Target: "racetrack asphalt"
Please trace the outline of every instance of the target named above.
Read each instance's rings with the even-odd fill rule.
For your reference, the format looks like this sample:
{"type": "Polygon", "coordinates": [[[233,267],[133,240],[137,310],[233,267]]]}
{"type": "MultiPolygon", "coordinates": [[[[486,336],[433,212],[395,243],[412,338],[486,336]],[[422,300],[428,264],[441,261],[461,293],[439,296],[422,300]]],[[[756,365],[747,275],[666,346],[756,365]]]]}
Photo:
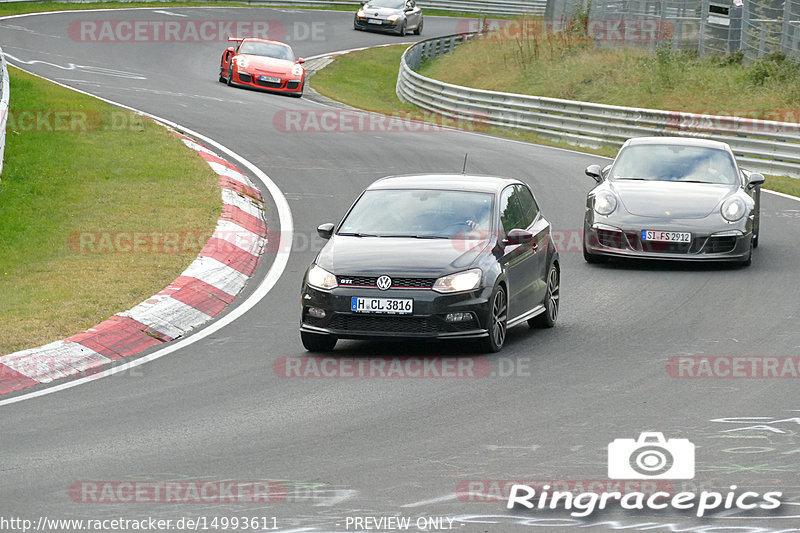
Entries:
{"type": "MultiPolygon", "coordinates": [[[[174,121],[231,148],[269,175],[290,202],[296,235],[287,267],[277,284],[258,305],[226,327],[175,353],[116,376],[2,407],[0,503],[3,516],[94,519],[273,516],[280,531],[353,531],[347,516],[457,517],[451,528],[466,532],[571,529],[609,530],[649,523],[652,530],[665,530],[670,522],[693,532],[716,526],[768,532],[797,527],[800,477],[796,378],[682,378],[669,375],[666,362],[677,356],[800,357],[798,265],[800,203],[764,193],[761,238],[751,267],[639,263],[585,264],[574,236],[581,231],[585,194],[593,182],[582,171],[599,157],[458,131],[284,131],[286,111],[317,112],[328,109],[315,102],[227,87],[216,80],[223,42],[82,42],[70,34],[70,22],[85,20],[267,20],[287,30],[287,39],[300,57],[402,40],[395,36],[352,31],[351,13],[237,8],[160,8],[156,9],[51,14],[0,20],[0,43],[13,64],[59,82],[174,121]],[[478,378],[338,379],[282,377],[275,362],[298,357],[307,362],[298,334],[300,278],[322,243],[314,230],[320,223],[337,221],[360,191],[378,177],[402,172],[459,172],[466,152],[469,172],[516,176],[530,183],[545,214],[562,236],[562,303],[560,321],[552,330],[513,329],[501,354],[483,357],[466,344],[339,342],[337,356],[370,361],[385,357],[467,357],[491,363],[491,374],[478,378]],[[677,487],[727,491],[731,485],[758,492],[783,491],[783,513],[696,518],[692,513],[610,511],[577,518],[566,512],[507,511],[503,499],[486,502],[457,493],[466,485],[492,487],[491,480],[606,480],[606,446],[616,438],[636,438],[643,431],[661,431],[668,438],[690,439],[696,446],[695,480],[672,482],[677,487]],[[287,488],[287,498],[271,504],[83,502],[69,488],[97,481],[275,480],[287,488]]],[[[424,37],[453,33],[462,20],[428,17],[424,37]]],[[[275,211],[268,209],[269,228],[276,228],[275,211]]],[[[271,264],[268,256],[258,270],[262,277],[271,264]]]]}

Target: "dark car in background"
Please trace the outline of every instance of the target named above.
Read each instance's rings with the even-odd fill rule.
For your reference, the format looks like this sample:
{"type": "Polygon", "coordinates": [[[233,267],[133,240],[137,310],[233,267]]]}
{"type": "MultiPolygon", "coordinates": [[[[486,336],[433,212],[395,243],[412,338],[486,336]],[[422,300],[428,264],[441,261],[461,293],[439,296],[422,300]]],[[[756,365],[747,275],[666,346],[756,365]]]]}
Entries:
{"type": "Polygon", "coordinates": [[[422,9],[417,6],[415,0],[369,0],[362,3],[354,18],[354,30],[369,30],[389,32],[394,32],[401,36],[405,36],[407,32],[413,31],[416,35],[421,35],[424,23],[422,9]]]}
{"type": "Polygon", "coordinates": [[[560,270],[558,253],[550,236],[551,226],[543,216],[528,185],[516,179],[483,176],[429,174],[388,177],[376,181],[361,194],[338,225],[322,224],[317,232],[328,241],[305,273],[301,294],[301,337],[305,348],[312,352],[332,350],[339,339],[411,338],[434,339],[470,338],[479,340],[484,351],[495,352],[502,348],[508,328],[526,321],[533,327],[553,327],[559,314],[560,270]]]}
{"type": "Polygon", "coordinates": [[[727,261],[750,265],[753,248],[758,246],[760,223],[760,186],[765,180],[762,175],[740,169],[729,146],[721,142],[695,138],[673,137],[643,137],[626,140],[612,164],[603,169],[598,165],[590,165],[585,172],[598,183],[587,195],[584,225],[584,258],[591,263],[601,262],[612,256],[685,261],[727,261]]]}

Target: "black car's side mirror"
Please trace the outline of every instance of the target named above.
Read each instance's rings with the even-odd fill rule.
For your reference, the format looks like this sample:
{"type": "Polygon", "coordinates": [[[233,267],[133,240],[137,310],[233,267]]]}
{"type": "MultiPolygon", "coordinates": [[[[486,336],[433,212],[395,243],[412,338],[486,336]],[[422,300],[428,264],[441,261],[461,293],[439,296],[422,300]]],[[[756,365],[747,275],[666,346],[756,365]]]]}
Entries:
{"type": "Polygon", "coordinates": [[[324,239],[331,239],[335,225],[332,223],[326,223],[318,226],[317,231],[318,235],[324,239]]]}
{"type": "Polygon", "coordinates": [[[752,189],[759,185],[765,183],[765,178],[762,174],[758,173],[751,173],[747,178],[747,186],[746,184],[747,189],[752,189]]]}
{"type": "Polygon", "coordinates": [[[527,244],[533,241],[534,235],[530,232],[525,230],[519,229],[511,229],[508,233],[502,242],[504,246],[517,245],[527,244]]]}
{"type": "Polygon", "coordinates": [[[589,165],[585,170],[585,174],[593,178],[596,182],[601,183],[603,180],[602,174],[602,170],[600,165],[589,165]]]}

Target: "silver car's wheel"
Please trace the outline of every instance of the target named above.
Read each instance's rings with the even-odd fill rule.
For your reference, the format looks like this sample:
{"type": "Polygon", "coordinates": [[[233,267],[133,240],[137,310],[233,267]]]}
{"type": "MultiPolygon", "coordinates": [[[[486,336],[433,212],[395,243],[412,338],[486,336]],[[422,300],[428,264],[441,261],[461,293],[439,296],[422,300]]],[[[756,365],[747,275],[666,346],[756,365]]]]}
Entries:
{"type": "Polygon", "coordinates": [[[488,337],[483,339],[483,351],[494,353],[502,349],[506,337],[507,329],[507,298],[505,290],[503,286],[499,285],[494,290],[491,300],[491,305],[488,326],[488,337]]]}
{"type": "Polygon", "coordinates": [[[417,28],[414,33],[417,35],[421,35],[422,34],[423,26],[423,21],[420,21],[420,22],[417,28]]]}
{"type": "Polygon", "coordinates": [[[554,326],[558,318],[560,299],[560,272],[556,264],[552,265],[548,274],[547,289],[544,302],[545,312],[533,318],[528,321],[529,326],[540,328],[549,328],[554,326]]]}

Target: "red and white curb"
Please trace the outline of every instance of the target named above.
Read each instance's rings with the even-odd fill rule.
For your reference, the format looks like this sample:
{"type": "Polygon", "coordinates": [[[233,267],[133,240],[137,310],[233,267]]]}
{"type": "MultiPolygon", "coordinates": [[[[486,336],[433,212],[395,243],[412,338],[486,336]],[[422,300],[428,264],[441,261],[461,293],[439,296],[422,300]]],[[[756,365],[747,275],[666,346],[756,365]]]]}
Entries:
{"type": "Polygon", "coordinates": [[[122,312],[79,334],[39,347],[0,356],[0,395],[62,378],[82,376],[102,371],[105,364],[180,337],[217,315],[231,303],[255,272],[267,244],[267,229],[264,214],[264,201],[259,191],[245,174],[204,146],[173,130],[189,148],[194,149],[218,175],[222,193],[223,209],[214,232],[197,257],[182,274],[162,291],[127,311],[122,312]]]}

